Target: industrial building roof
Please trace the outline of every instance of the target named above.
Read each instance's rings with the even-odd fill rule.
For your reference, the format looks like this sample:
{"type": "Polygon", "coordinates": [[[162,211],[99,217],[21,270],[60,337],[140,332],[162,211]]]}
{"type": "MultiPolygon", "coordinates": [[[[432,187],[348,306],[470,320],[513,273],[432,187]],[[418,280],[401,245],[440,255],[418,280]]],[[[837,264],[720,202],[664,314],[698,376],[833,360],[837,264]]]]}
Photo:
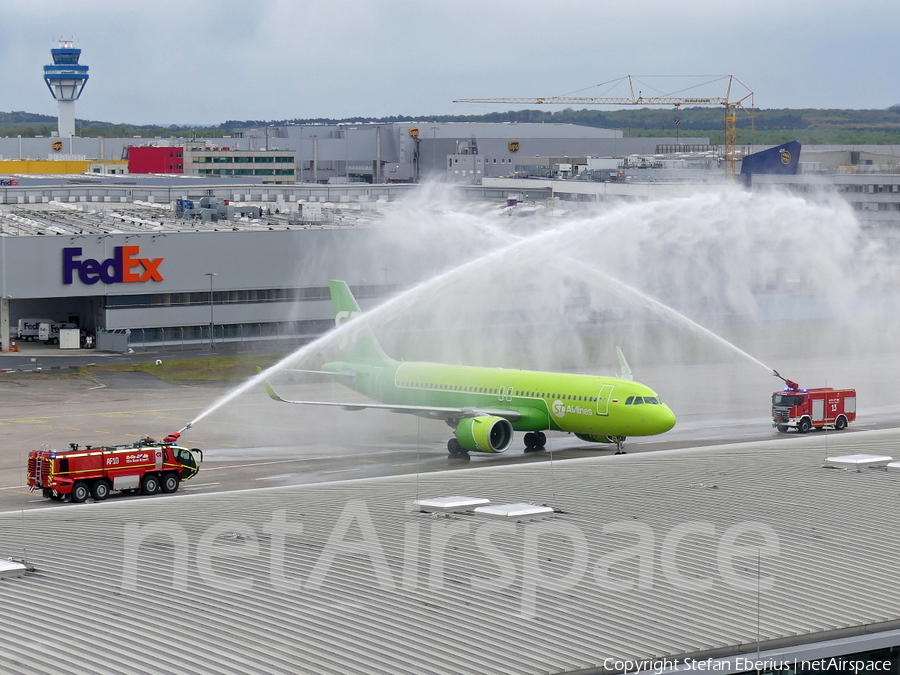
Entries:
{"type": "MultiPolygon", "coordinates": [[[[119,203],[105,202],[53,202],[34,204],[14,204],[0,205],[0,234],[18,236],[41,235],[125,234],[159,234],[165,232],[183,232],[241,230],[254,231],[311,227],[348,227],[370,224],[377,215],[373,208],[375,203],[366,204],[366,211],[357,203],[322,203],[314,219],[302,216],[296,204],[268,202],[252,204],[262,208],[264,214],[259,218],[239,217],[232,220],[205,221],[184,219],[168,204],[135,201],[119,203]]],[[[244,202],[235,202],[242,207],[244,202]]]]}
{"type": "Polygon", "coordinates": [[[893,507],[900,492],[900,474],[882,469],[824,469],[826,456],[852,454],[897,455],[900,430],[818,434],[731,445],[223,493],[128,498],[0,515],[0,556],[26,557],[37,571],[0,582],[0,671],[27,674],[57,672],[62,661],[101,673],[478,673],[534,674],[615,670],[617,661],[730,654],[896,627],[900,612],[896,543],[900,529],[893,507]],[[558,511],[540,521],[449,512],[419,513],[412,501],[450,496],[490,499],[493,504],[550,504],[558,511]]]}

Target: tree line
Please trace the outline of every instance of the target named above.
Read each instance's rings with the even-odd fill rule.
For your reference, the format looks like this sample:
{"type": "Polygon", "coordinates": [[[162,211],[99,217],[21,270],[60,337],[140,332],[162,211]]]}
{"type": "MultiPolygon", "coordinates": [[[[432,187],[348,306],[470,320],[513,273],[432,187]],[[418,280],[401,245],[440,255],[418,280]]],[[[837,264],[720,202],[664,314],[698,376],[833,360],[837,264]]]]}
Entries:
{"type": "MultiPolygon", "coordinates": [[[[503,122],[572,124],[622,130],[624,137],[708,137],[713,144],[724,144],[724,109],[720,107],[664,108],[633,107],[613,110],[563,108],[558,110],[525,109],[479,114],[333,118],[299,118],[276,120],[229,120],[213,126],[119,124],[87,120],[76,120],[76,132],[82,136],[127,137],[220,137],[233,134],[236,128],[311,124],[417,122],[503,122]]],[[[791,140],[812,144],[900,144],[900,105],[881,110],[824,109],[775,109],[737,110],[738,142],[742,144],[775,144],[791,140]]],[[[19,111],[0,113],[0,136],[49,137],[56,128],[56,117],[19,111]]]]}

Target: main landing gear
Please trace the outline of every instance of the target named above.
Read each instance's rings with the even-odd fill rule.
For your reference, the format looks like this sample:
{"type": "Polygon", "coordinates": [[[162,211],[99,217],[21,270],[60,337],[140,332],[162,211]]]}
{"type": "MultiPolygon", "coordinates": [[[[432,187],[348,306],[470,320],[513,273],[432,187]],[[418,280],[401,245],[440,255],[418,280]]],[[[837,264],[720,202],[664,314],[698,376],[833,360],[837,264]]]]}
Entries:
{"type": "Polygon", "coordinates": [[[540,431],[536,431],[534,432],[529,432],[524,435],[525,452],[538,451],[543,450],[546,444],[546,435],[540,431]]]}
{"type": "Polygon", "coordinates": [[[453,438],[448,441],[447,446],[450,458],[452,459],[469,460],[470,458],[468,451],[462,447],[456,438],[453,438]]]}

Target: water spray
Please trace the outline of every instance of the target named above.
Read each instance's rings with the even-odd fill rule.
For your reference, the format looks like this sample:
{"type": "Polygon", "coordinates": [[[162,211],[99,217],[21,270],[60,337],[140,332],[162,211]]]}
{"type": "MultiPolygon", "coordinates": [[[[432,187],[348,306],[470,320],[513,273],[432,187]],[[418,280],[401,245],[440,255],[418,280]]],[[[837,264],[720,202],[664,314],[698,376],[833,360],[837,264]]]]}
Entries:
{"type": "MultiPolygon", "coordinates": [[[[777,246],[755,247],[756,251],[791,250],[796,242],[817,242],[821,249],[816,278],[840,278],[845,266],[820,234],[823,219],[830,223],[834,234],[849,240],[859,228],[846,206],[837,210],[828,204],[817,205],[797,200],[727,192],[623,206],[562,224],[512,241],[496,241],[495,227],[484,228],[475,251],[462,250],[455,245],[471,239],[459,236],[456,228],[441,227],[435,231],[448,239],[440,240],[450,248],[449,259],[464,261],[368,310],[356,321],[348,322],[305,345],[218,399],[183,428],[182,432],[253,387],[261,385],[266,376],[320,352],[337,341],[390,316],[398,316],[424,299],[452,288],[474,272],[494,269],[498,261],[528,260],[535,251],[558,254],[564,273],[571,274],[571,257],[566,254],[574,240],[584,249],[588,235],[602,237],[603,250],[616,250],[618,265],[604,273],[594,270],[592,275],[607,282],[603,285],[639,301],[645,307],[707,339],[711,339],[799,389],[796,384],[780,376],[774,369],[707,329],[651,297],[653,285],[670,290],[673,273],[667,262],[681,259],[694,250],[698,239],[707,246],[701,259],[706,265],[694,265],[687,281],[694,297],[696,284],[718,274],[719,303],[723,308],[753,315],[755,310],[734,304],[751,298],[752,283],[775,275],[785,265],[776,257],[763,257],[752,274],[733,277],[733,260],[722,253],[748,250],[758,240],[746,238],[757,234],[757,228],[742,226],[766,218],[772,210],[792,213],[793,227],[776,229],[777,246]],[[621,281],[636,265],[641,265],[648,293],[621,281]],[[671,228],[672,213],[685,223],[684,227],[671,228]],[[477,256],[466,261],[466,253],[477,256]]],[[[388,221],[384,231],[398,240],[397,246],[405,252],[411,245],[406,228],[392,227],[388,221]]],[[[448,209],[461,227],[473,219],[448,209]]],[[[432,220],[433,209],[430,205],[423,212],[426,224],[432,220]]],[[[673,291],[673,305],[682,297],[673,291]]],[[[580,268],[587,276],[586,263],[580,268]]]]}

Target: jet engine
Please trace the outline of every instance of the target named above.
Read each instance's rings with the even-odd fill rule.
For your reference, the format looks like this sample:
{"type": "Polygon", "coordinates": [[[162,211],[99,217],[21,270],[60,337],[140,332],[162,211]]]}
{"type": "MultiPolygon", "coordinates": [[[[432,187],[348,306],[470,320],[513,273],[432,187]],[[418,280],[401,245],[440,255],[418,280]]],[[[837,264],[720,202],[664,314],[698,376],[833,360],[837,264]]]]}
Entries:
{"type": "Polygon", "coordinates": [[[480,416],[462,419],[455,429],[455,436],[463,450],[471,452],[501,453],[506,451],[511,444],[513,436],[513,428],[511,423],[504,418],[492,416],[480,416]]]}

